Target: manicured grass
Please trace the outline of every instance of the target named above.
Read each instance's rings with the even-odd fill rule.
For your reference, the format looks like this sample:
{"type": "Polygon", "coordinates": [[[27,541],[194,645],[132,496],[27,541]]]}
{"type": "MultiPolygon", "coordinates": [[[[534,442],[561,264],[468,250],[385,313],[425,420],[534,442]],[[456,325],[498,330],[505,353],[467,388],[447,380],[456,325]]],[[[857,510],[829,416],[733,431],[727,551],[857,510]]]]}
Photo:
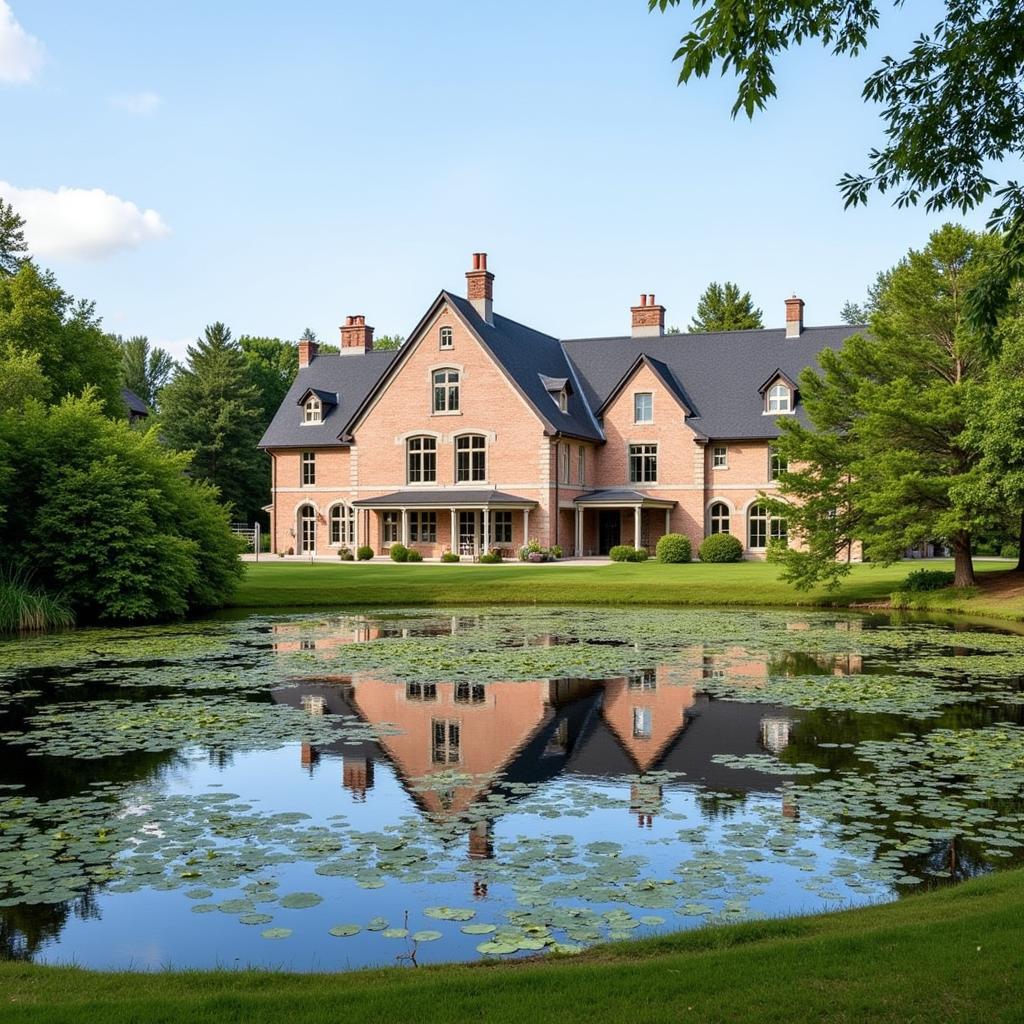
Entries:
{"type": "MultiPolygon", "coordinates": [[[[800,592],[778,579],[778,567],[764,563],[662,565],[655,562],[637,564],[487,565],[304,563],[274,560],[248,565],[246,575],[230,605],[239,608],[487,604],[715,605],[838,606],[887,601],[909,571],[922,567],[920,562],[907,562],[885,567],[857,564],[838,591],[800,592]]],[[[1024,595],[987,598],[982,587],[965,597],[950,591],[929,595],[929,608],[1024,620],[1024,595]]],[[[1010,570],[1010,563],[978,561],[975,567],[984,574],[1010,570]]],[[[949,562],[928,562],[929,567],[952,568],[949,562]]]]}
{"type": "Polygon", "coordinates": [[[0,963],[0,1018],[7,1024],[66,1022],[76,1024],[154,1024],[354,1022],[365,1024],[528,1022],[532,1024],[693,1022],[873,1022],[1020,1022],[1024,1003],[1024,870],[1005,872],[893,904],[828,915],[719,927],[597,949],[581,956],[534,962],[378,970],[336,975],[303,975],[263,972],[116,974],[0,963]]]}

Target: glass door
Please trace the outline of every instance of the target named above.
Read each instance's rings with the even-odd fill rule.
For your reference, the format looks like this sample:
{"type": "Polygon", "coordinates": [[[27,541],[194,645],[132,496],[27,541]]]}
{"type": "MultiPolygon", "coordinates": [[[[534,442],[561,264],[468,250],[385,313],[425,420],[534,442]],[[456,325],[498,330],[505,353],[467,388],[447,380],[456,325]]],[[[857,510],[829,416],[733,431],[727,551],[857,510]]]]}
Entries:
{"type": "Polygon", "coordinates": [[[461,511],[459,515],[458,550],[459,555],[473,556],[477,554],[479,515],[477,511],[461,511]]]}
{"type": "Polygon", "coordinates": [[[300,511],[300,542],[299,553],[314,553],[316,546],[316,513],[312,506],[304,505],[300,511]]]}

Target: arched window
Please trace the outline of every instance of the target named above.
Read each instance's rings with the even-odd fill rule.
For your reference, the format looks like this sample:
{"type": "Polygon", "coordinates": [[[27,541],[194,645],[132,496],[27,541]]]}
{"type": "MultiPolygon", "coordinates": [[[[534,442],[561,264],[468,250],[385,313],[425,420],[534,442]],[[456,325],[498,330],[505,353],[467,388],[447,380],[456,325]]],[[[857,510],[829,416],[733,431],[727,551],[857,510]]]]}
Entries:
{"type": "Polygon", "coordinates": [[[767,509],[764,505],[758,503],[750,507],[748,514],[748,546],[752,549],[766,549],[770,540],[780,540],[785,541],[787,537],[787,521],[777,516],[770,516],[767,509]]]}
{"type": "Polygon", "coordinates": [[[470,434],[456,437],[456,482],[478,482],[486,480],[486,441],[484,435],[470,434]]]}
{"type": "Polygon", "coordinates": [[[439,331],[439,347],[443,350],[449,350],[453,348],[453,329],[448,326],[442,326],[439,331]]]}
{"type": "Polygon", "coordinates": [[[791,392],[788,386],[782,383],[776,383],[769,389],[767,397],[767,411],[770,413],[787,413],[791,411],[791,392]]]}
{"type": "Polygon", "coordinates": [[[436,465],[436,456],[437,442],[435,438],[427,436],[409,438],[406,443],[407,451],[407,483],[435,483],[437,478],[436,465]]]}
{"type": "Polygon", "coordinates": [[[434,372],[432,376],[433,384],[433,413],[457,412],[460,407],[460,375],[457,369],[441,369],[434,372]]]}
{"type": "Polygon", "coordinates": [[[727,505],[723,502],[716,502],[709,508],[709,524],[710,534],[726,533],[730,533],[730,511],[727,505]]]}
{"type": "Polygon", "coordinates": [[[319,398],[312,396],[304,403],[304,418],[303,422],[307,424],[313,424],[322,422],[322,404],[319,398]]]}
{"type": "Polygon", "coordinates": [[[330,509],[329,522],[330,545],[352,545],[354,541],[355,512],[353,508],[344,504],[336,504],[330,509]]]}
{"type": "Polygon", "coordinates": [[[313,506],[309,504],[303,504],[298,510],[297,516],[298,520],[298,542],[297,553],[301,554],[314,552],[316,548],[316,512],[313,506]]]}

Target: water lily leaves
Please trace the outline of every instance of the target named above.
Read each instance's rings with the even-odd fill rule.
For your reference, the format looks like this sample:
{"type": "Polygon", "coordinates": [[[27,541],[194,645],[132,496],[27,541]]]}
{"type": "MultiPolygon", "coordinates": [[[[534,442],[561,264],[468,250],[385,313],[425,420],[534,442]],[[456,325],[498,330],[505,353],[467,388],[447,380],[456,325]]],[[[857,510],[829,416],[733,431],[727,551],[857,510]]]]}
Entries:
{"type": "Polygon", "coordinates": [[[334,926],[329,930],[329,934],[335,937],[349,937],[357,934],[363,929],[357,924],[350,923],[334,926]]]}
{"type": "Polygon", "coordinates": [[[466,908],[438,907],[428,907],[423,910],[424,915],[430,917],[441,920],[458,921],[467,921],[472,919],[475,915],[476,911],[466,908]]]}
{"type": "Polygon", "coordinates": [[[496,925],[485,923],[471,923],[463,926],[460,930],[463,933],[469,935],[481,935],[490,934],[496,931],[496,925]]]}
{"type": "Polygon", "coordinates": [[[396,938],[394,939],[406,938],[409,934],[409,930],[405,928],[387,928],[380,933],[386,938],[396,938]]]}
{"type": "Polygon", "coordinates": [[[414,942],[430,942],[442,938],[442,933],[434,930],[421,930],[412,933],[411,937],[414,942]]]}
{"type": "Polygon", "coordinates": [[[309,892],[297,892],[286,895],[280,899],[280,905],[285,908],[290,909],[301,909],[310,908],[318,905],[323,901],[323,897],[315,893],[309,892]]]}
{"type": "Polygon", "coordinates": [[[293,930],[288,928],[274,928],[261,931],[261,935],[264,939],[275,940],[285,939],[289,937],[293,934],[293,930]]]}
{"type": "Polygon", "coordinates": [[[366,927],[370,931],[386,931],[389,927],[389,922],[386,918],[380,917],[375,917],[369,921],[366,927]]]}
{"type": "Polygon", "coordinates": [[[238,920],[242,924],[252,926],[270,923],[273,919],[272,915],[260,913],[246,913],[239,916],[238,920]]]}
{"type": "Polygon", "coordinates": [[[665,923],[665,918],[655,915],[640,916],[639,921],[642,925],[651,926],[657,926],[665,923]]]}

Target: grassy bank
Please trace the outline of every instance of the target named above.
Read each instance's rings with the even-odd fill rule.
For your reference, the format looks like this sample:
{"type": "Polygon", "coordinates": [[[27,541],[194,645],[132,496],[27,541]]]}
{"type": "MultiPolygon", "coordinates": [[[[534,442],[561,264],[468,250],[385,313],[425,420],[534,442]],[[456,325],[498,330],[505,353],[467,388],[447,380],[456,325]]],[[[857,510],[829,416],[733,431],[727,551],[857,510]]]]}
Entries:
{"type": "Polygon", "coordinates": [[[356,1022],[370,1024],[528,1021],[532,1024],[680,1022],[881,1022],[1020,1021],[1024,995],[1024,944],[1020,941],[1024,907],[1024,870],[1004,872],[938,892],[909,897],[899,903],[828,915],[720,927],[600,948],[578,957],[537,962],[395,969],[315,976],[264,972],[117,974],[0,963],[0,1018],[7,1024],[50,1022],[89,1024],[244,1022],[356,1022]]]}
{"type": "MultiPolygon", "coordinates": [[[[909,562],[886,567],[856,565],[838,591],[800,592],[778,579],[778,567],[762,563],[663,565],[651,562],[637,564],[481,565],[306,563],[270,561],[247,565],[246,576],[230,604],[239,608],[485,604],[579,604],[793,606],[839,606],[886,602],[908,573],[921,565],[909,562]]],[[[926,595],[928,609],[1024,620],[1024,593],[991,596],[987,581],[1008,578],[1009,562],[977,562],[982,585],[965,596],[949,590],[926,595]]],[[[952,567],[950,562],[929,563],[929,567],[952,567]]]]}

